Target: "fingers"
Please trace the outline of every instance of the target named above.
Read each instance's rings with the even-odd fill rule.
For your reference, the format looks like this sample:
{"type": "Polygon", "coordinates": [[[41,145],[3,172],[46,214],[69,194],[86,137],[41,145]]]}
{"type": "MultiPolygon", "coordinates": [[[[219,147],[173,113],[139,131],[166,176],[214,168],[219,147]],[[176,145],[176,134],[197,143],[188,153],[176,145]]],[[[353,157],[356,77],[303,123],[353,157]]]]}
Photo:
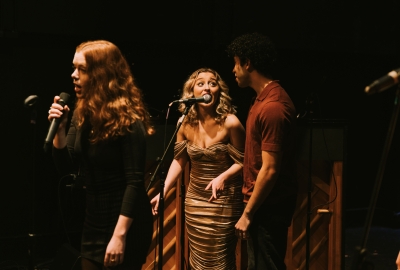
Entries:
{"type": "Polygon", "coordinates": [[[212,196],[217,199],[219,197],[218,194],[217,190],[213,188],[212,191],[212,196]]]}
{"type": "Polygon", "coordinates": [[[123,261],[123,254],[117,255],[119,254],[106,254],[104,262],[104,264],[106,267],[110,267],[118,265],[122,263],[123,261]]]}
{"type": "Polygon", "coordinates": [[[56,110],[61,112],[62,111],[69,111],[69,108],[66,104],[64,107],[57,103],[53,103],[50,107],[50,110],[56,110]]]}
{"type": "Polygon", "coordinates": [[[158,215],[158,203],[152,207],[152,211],[153,215],[158,215]]]}
{"type": "Polygon", "coordinates": [[[157,215],[158,214],[159,200],[159,195],[158,195],[151,200],[152,210],[153,215],[157,215]]]}
{"type": "Polygon", "coordinates": [[[212,181],[210,181],[210,182],[205,189],[206,190],[208,190],[212,185],[212,181]]]}
{"type": "Polygon", "coordinates": [[[244,239],[244,240],[249,238],[250,235],[249,235],[248,231],[245,231],[237,229],[235,231],[236,236],[240,239],[244,239]]]}
{"type": "Polygon", "coordinates": [[[49,112],[48,110],[49,115],[48,116],[48,120],[50,121],[55,118],[61,118],[64,114],[67,115],[68,115],[69,109],[67,106],[65,109],[59,109],[54,107],[50,107],[49,112]]]}
{"type": "Polygon", "coordinates": [[[60,97],[59,96],[55,96],[53,102],[53,103],[50,108],[50,109],[52,108],[60,110],[60,111],[65,110],[69,111],[69,107],[67,105],[61,106],[63,105],[59,104],[60,97]]]}
{"type": "Polygon", "coordinates": [[[212,194],[209,200],[208,201],[208,202],[212,202],[214,200],[220,199],[219,198],[221,195],[222,194],[222,190],[213,189],[212,192],[212,194]]]}
{"type": "Polygon", "coordinates": [[[238,221],[235,226],[235,232],[236,236],[240,239],[246,239],[250,238],[249,228],[251,223],[251,220],[247,215],[243,214],[241,218],[238,221]]]}
{"type": "MultiPolygon", "coordinates": [[[[212,194],[208,201],[208,202],[212,202],[215,198],[216,200],[216,197],[214,189],[212,189],[212,194]]],[[[212,183],[213,183],[211,180],[210,182],[205,189],[206,190],[208,190],[211,186],[212,188],[212,183]]]]}
{"type": "Polygon", "coordinates": [[[70,110],[68,106],[66,104],[64,107],[59,104],[58,102],[60,98],[59,96],[56,96],[55,95],[53,104],[51,105],[49,111],[48,110],[49,115],[48,116],[48,120],[50,121],[54,118],[60,118],[65,114],[63,113],[67,114],[70,110]]]}
{"type": "Polygon", "coordinates": [[[213,189],[213,196],[217,199],[222,195],[223,189],[219,189],[215,188],[217,189],[213,189]]]}
{"type": "Polygon", "coordinates": [[[64,108],[58,103],[60,99],[60,98],[59,96],[55,96],[53,100],[53,103],[51,107],[57,108],[57,109],[61,110],[64,108]]]}
{"type": "Polygon", "coordinates": [[[48,112],[49,113],[48,117],[49,122],[50,121],[55,118],[59,118],[61,117],[63,113],[58,109],[51,107],[50,108],[48,112]]]}

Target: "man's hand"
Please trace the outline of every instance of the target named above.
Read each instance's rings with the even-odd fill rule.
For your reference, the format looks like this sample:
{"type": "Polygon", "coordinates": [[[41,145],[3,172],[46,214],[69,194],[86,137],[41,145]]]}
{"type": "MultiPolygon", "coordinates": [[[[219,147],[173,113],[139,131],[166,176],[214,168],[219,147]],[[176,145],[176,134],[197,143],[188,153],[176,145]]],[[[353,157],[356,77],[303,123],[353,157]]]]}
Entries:
{"type": "Polygon", "coordinates": [[[243,213],[241,217],[238,221],[235,226],[236,231],[236,235],[241,239],[248,239],[250,236],[248,230],[252,220],[246,213],[243,213]]]}

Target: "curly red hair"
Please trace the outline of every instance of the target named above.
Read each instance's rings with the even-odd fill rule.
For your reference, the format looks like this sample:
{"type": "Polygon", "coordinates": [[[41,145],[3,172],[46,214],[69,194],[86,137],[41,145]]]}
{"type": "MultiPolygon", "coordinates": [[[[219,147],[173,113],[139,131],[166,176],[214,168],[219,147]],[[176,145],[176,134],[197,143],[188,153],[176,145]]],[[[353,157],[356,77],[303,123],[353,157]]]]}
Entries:
{"type": "Polygon", "coordinates": [[[75,111],[75,116],[79,127],[86,123],[90,123],[92,130],[90,141],[94,143],[118,136],[126,134],[129,130],[132,123],[138,120],[142,121],[148,134],[152,134],[154,130],[150,123],[150,116],[144,104],[141,91],[136,85],[128,63],[117,46],[108,41],[102,40],[84,42],[77,47],[75,52],[81,52],[85,57],[89,81],[88,86],[83,93],[83,97],[77,100],[75,111]]]}

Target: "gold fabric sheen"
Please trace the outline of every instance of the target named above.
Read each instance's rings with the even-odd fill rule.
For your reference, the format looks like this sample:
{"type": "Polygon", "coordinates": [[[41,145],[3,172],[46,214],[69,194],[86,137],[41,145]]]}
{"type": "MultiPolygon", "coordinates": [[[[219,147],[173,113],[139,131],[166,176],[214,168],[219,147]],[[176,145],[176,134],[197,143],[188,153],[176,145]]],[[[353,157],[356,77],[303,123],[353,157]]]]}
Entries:
{"type": "Polygon", "coordinates": [[[236,269],[236,263],[235,254],[237,239],[234,226],[242,214],[243,208],[243,197],[241,189],[243,184],[242,175],[239,175],[225,182],[225,186],[219,198],[211,202],[208,201],[212,194],[211,189],[205,190],[209,182],[228,169],[235,163],[242,166],[243,158],[243,153],[230,144],[220,142],[205,148],[200,147],[189,141],[183,141],[175,144],[175,158],[178,158],[186,150],[190,158],[191,165],[190,176],[190,181],[185,201],[185,211],[186,227],[188,235],[190,253],[189,258],[191,269],[196,270],[217,269],[226,270],[236,269]]]}

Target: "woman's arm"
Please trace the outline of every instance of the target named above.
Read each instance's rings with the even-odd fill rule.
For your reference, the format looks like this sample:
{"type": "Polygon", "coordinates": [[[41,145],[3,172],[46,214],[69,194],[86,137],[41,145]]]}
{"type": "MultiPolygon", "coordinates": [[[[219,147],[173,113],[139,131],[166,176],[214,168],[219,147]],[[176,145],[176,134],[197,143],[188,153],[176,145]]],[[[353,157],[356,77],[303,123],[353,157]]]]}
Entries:
{"type": "Polygon", "coordinates": [[[59,173],[63,176],[68,175],[72,173],[77,173],[78,169],[79,169],[77,164],[74,150],[77,131],[73,121],[72,120],[68,131],[68,135],[66,135],[66,131],[68,122],[68,117],[70,110],[66,104],[63,108],[58,102],[60,98],[59,96],[55,96],[54,101],[51,107],[50,107],[48,119],[49,121],[53,121],[53,119],[60,119],[60,123],[54,138],[53,141],[52,155],[56,166],[59,173]]]}
{"type": "Polygon", "coordinates": [[[122,139],[122,144],[121,144],[124,174],[126,185],[125,193],[121,199],[122,200],[122,204],[119,217],[114,230],[113,235],[107,247],[104,259],[104,264],[106,267],[115,266],[122,263],[124,258],[126,239],[127,234],[133,222],[135,217],[139,216],[139,212],[142,205],[141,203],[142,193],[145,192],[144,183],[144,173],[146,158],[146,146],[145,133],[143,125],[140,121],[136,121],[131,127],[132,131],[127,133],[122,139]]]}
{"type": "Polygon", "coordinates": [[[120,215],[118,220],[112,237],[107,247],[104,260],[104,265],[108,267],[114,266],[122,263],[124,259],[124,255],[126,240],[126,236],[131,225],[134,219],[124,216],[125,215],[120,215]]]}
{"type": "MultiPolygon", "coordinates": [[[[189,158],[187,154],[186,149],[179,157],[175,157],[170,166],[167,176],[165,180],[164,193],[166,195],[170,189],[174,186],[186,165],[187,162],[189,158]]],[[[151,201],[153,215],[157,215],[158,213],[159,201],[159,195],[158,193],[151,201]]],[[[178,130],[177,137],[177,143],[179,143],[187,139],[184,135],[183,127],[181,126],[180,130],[178,130]]]]}
{"type": "Polygon", "coordinates": [[[242,171],[244,145],[245,141],[245,132],[243,127],[237,117],[233,115],[229,115],[225,121],[225,127],[229,135],[230,144],[232,144],[237,151],[242,151],[240,163],[235,163],[228,169],[222,173],[214,179],[207,185],[206,190],[212,188],[212,195],[209,200],[209,202],[218,198],[220,193],[224,188],[224,184],[227,180],[231,179],[241,173],[242,171]]]}

